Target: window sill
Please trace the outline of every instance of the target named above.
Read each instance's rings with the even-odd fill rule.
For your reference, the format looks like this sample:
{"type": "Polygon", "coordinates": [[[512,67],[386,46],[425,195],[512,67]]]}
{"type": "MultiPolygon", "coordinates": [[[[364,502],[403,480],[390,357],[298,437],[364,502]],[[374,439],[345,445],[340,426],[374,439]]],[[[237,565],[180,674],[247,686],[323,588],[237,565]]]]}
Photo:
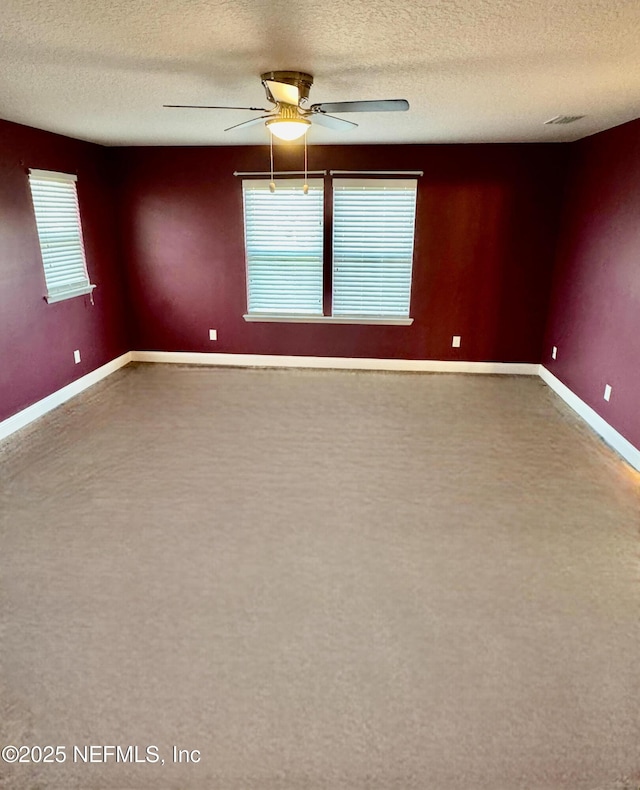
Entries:
{"type": "Polygon", "coordinates": [[[92,293],[96,286],[92,284],[88,284],[64,292],[49,294],[44,297],[49,304],[55,303],[75,297],[92,293]]]}
{"type": "Polygon", "coordinates": [[[302,323],[335,324],[368,325],[385,325],[408,326],[413,323],[413,318],[407,317],[363,316],[332,316],[259,314],[245,314],[243,317],[245,321],[250,322],[281,323],[302,323]]]}

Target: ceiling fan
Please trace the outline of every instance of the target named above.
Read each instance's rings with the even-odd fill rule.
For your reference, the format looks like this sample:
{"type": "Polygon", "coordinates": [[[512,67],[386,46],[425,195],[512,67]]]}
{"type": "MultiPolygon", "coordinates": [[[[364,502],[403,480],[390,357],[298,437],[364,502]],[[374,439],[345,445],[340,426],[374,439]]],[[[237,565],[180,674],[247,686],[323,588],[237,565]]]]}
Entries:
{"type": "Polygon", "coordinates": [[[270,108],[185,105],[162,105],[169,108],[224,109],[243,110],[267,113],[227,128],[225,131],[251,126],[264,122],[273,134],[283,140],[295,140],[307,132],[312,123],[340,131],[356,128],[359,124],[334,116],[332,113],[405,111],[409,109],[409,102],[403,99],[355,101],[324,103],[308,105],[309,92],[313,82],[313,77],[306,73],[295,71],[270,71],[261,75],[261,80],[266,92],[266,99],[274,106],[270,108]]]}

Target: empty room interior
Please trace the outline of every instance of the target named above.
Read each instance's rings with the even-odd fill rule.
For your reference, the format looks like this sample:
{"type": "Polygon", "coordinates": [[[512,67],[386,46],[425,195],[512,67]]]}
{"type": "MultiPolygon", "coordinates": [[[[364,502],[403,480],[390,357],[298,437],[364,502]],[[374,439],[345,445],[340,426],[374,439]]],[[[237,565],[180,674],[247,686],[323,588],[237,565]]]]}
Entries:
{"type": "Polygon", "coordinates": [[[4,0],[0,16],[0,789],[55,790],[638,790],[640,786],[640,39],[640,4],[626,0],[459,2],[263,2],[4,0]]]}

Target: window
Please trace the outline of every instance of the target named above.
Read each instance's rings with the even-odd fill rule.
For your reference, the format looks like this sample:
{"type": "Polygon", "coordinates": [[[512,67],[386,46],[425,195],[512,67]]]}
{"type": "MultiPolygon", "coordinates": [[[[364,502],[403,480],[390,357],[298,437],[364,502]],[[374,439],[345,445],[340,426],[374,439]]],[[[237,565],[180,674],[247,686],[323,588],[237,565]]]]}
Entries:
{"type": "Polygon", "coordinates": [[[321,316],[323,311],[323,185],[323,179],[310,179],[308,194],[303,193],[303,179],[276,181],[276,190],[272,193],[266,180],[243,180],[248,309],[249,316],[263,314],[321,316]]]}
{"type": "Polygon", "coordinates": [[[324,201],[323,178],[309,179],[309,194],[303,194],[303,179],[280,179],[272,193],[267,179],[243,181],[248,310],[244,320],[390,324],[411,324],[410,307],[417,186],[417,178],[334,178],[333,183],[333,218],[332,257],[324,263],[323,235],[324,201]],[[331,316],[323,313],[323,292],[331,296],[331,316]]]}
{"type": "Polygon", "coordinates": [[[28,174],[34,208],[47,290],[46,298],[49,303],[55,302],[91,292],[95,286],[90,283],[87,270],[82,235],[76,187],[77,176],[73,175],[31,169],[28,174]]]}
{"type": "Polygon", "coordinates": [[[408,317],[410,304],[417,183],[416,179],[334,179],[333,186],[333,287],[332,311],[334,316],[371,316],[408,317]]]}

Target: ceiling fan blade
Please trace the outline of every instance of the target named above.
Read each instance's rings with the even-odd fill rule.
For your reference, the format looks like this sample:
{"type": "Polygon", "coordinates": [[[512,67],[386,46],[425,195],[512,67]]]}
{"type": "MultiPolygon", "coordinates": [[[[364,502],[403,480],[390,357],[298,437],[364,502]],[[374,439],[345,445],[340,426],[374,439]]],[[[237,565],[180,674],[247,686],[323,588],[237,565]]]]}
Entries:
{"type": "Polygon", "coordinates": [[[313,123],[335,130],[344,131],[357,127],[358,124],[321,112],[312,113],[312,119],[313,123]]]}
{"type": "Polygon", "coordinates": [[[265,83],[274,100],[278,103],[284,103],[297,106],[299,102],[300,96],[298,86],[271,80],[265,80],[265,83]]]}
{"type": "Polygon", "coordinates": [[[394,99],[392,100],[380,100],[362,101],[344,102],[324,103],[312,105],[310,109],[314,112],[325,113],[364,112],[377,112],[406,111],[410,108],[408,101],[403,99],[394,99]]]}
{"type": "Polygon", "coordinates": [[[272,115],[263,115],[240,123],[224,129],[225,132],[242,127],[248,127],[259,123],[268,118],[275,117],[272,115]]]}
{"type": "Polygon", "coordinates": [[[207,109],[220,109],[243,110],[266,112],[269,110],[267,108],[249,107],[241,107],[219,106],[186,105],[166,105],[166,104],[162,106],[165,108],[184,108],[207,109]]]}

